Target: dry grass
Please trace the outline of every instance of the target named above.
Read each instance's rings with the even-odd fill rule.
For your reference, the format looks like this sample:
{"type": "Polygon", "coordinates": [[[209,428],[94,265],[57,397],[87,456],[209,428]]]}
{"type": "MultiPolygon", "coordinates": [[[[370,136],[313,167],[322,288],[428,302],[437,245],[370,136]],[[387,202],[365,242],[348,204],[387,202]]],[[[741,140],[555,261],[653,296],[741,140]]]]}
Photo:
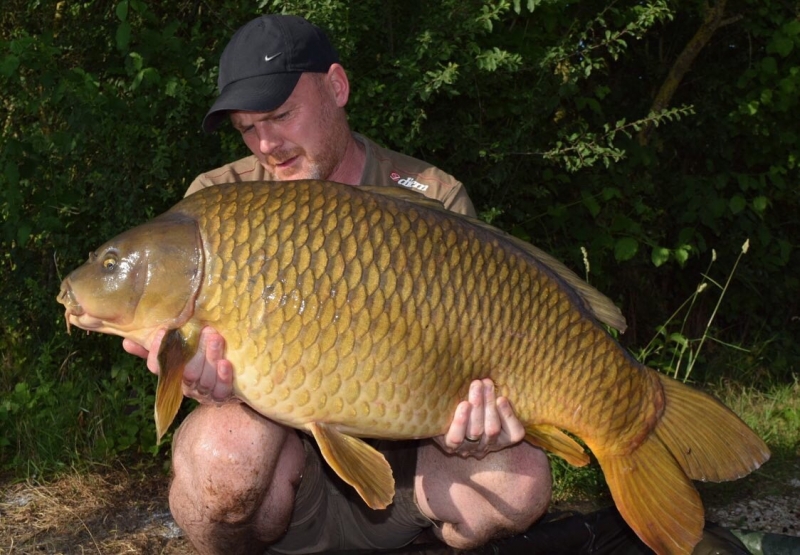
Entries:
{"type": "Polygon", "coordinates": [[[36,553],[61,554],[158,554],[173,555],[195,553],[169,524],[166,488],[168,480],[162,475],[147,475],[122,469],[104,470],[91,472],[73,472],[48,483],[18,483],[0,488],[0,555],[36,553]]]}

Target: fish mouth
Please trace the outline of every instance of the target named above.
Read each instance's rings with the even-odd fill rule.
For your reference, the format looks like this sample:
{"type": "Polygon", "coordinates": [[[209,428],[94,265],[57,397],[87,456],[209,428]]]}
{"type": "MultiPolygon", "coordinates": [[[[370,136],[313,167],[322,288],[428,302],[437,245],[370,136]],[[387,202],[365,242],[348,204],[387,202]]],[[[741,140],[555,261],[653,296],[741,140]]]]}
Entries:
{"type": "Polygon", "coordinates": [[[102,320],[91,316],[85,310],[77,299],[72,289],[67,280],[63,280],[59,294],[57,297],[57,301],[65,306],[65,317],[67,332],[71,333],[71,326],[74,325],[82,329],[89,331],[95,330],[101,328],[103,324],[102,320]]]}
{"type": "Polygon", "coordinates": [[[57,297],[57,301],[65,306],[65,318],[67,330],[67,334],[71,332],[71,319],[73,316],[77,318],[83,314],[83,310],[76,298],[67,280],[64,280],[61,285],[60,292],[57,297]]]}

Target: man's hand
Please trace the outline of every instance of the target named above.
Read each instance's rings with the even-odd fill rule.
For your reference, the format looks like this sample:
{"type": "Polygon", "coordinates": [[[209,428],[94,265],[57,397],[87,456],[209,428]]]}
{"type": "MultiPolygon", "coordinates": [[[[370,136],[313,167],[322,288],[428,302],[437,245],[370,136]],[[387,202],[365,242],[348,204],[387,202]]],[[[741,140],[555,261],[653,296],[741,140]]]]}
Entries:
{"type": "MultiPolygon", "coordinates": [[[[183,392],[185,396],[193,398],[202,403],[219,403],[236,399],[232,397],[232,379],[233,371],[231,363],[224,358],[224,339],[213,328],[207,327],[202,330],[197,351],[185,367],[183,377],[183,392]]],[[[147,359],[148,369],[157,375],[159,371],[158,354],[161,343],[167,332],[166,328],[156,332],[150,345],[150,351],[128,339],[123,340],[123,349],[129,353],[147,359]]]]}
{"type": "Polygon", "coordinates": [[[494,385],[490,378],[471,382],[467,401],[461,402],[456,409],[455,415],[447,434],[433,438],[445,452],[466,457],[482,458],[491,452],[500,450],[518,443],[525,438],[525,429],[515,414],[508,399],[504,397],[496,398],[494,385]]]}

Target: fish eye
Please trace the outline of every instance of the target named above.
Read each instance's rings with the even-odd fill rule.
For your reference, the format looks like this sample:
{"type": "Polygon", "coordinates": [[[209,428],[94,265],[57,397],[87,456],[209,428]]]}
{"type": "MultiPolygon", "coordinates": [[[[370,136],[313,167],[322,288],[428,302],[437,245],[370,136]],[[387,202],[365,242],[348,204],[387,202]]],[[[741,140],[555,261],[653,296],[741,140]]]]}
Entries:
{"type": "Polygon", "coordinates": [[[116,258],[112,256],[107,256],[103,261],[102,265],[104,269],[110,272],[114,270],[116,268],[117,262],[116,258]]]}

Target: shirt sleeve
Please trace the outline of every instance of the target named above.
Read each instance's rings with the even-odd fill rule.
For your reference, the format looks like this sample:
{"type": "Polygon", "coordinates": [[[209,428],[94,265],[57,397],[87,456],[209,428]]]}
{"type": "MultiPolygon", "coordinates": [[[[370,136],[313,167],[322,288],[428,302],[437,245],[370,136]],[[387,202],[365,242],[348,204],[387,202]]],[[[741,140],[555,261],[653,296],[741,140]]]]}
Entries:
{"type": "Polygon", "coordinates": [[[201,174],[192,181],[189,187],[186,191],[184,197],[186,197],[203,189],[212,185],[212,184],[207,178],[205,174],[201,174]]]}
{"type": "Polygon", "coordinates": [[[473,217],[477,217],[477,215],[473,204],[464,186],[460,182],[455,186],[454,186],[442,200],[445,208],[453,212],[473,217]]]}

